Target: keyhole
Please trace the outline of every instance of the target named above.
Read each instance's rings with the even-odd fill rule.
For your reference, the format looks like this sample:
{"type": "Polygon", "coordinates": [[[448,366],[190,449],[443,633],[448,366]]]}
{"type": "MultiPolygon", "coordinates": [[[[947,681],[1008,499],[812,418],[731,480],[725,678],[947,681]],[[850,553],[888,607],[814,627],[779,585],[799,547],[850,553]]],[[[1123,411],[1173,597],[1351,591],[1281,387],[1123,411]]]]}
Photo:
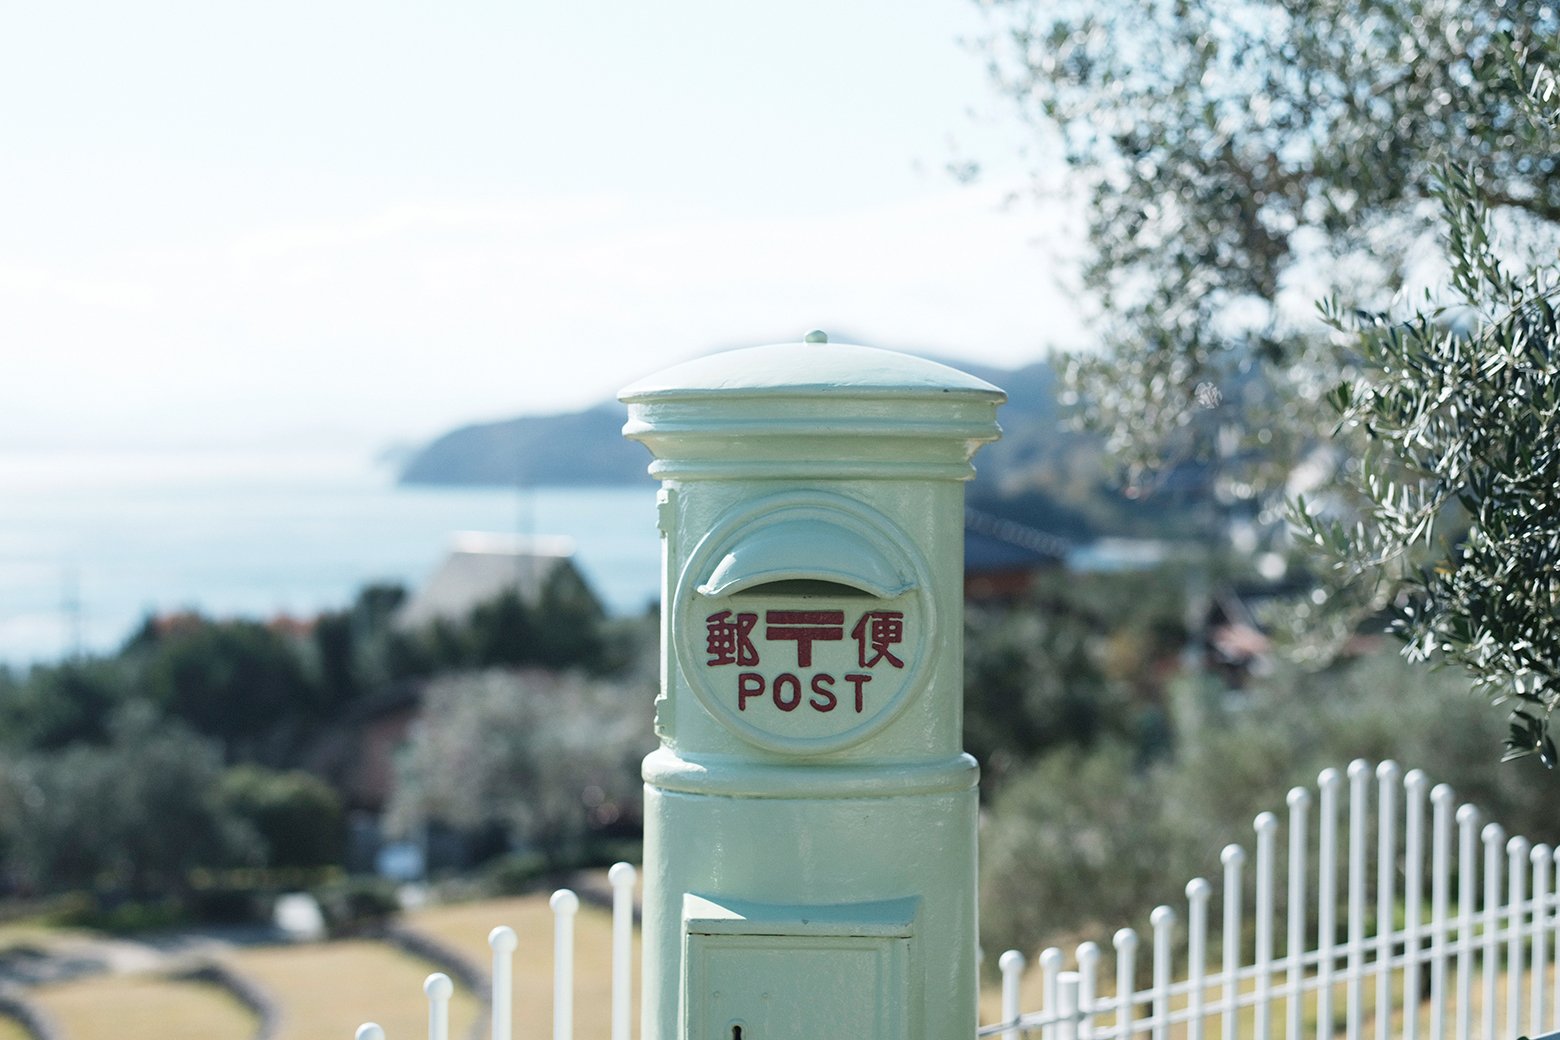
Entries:
{"type": "Polygon", "coordinates": [[[734,1025],[732,1028],[732,1040],[743,1040],[743,1031],[741,1025],[734,1025]]]}

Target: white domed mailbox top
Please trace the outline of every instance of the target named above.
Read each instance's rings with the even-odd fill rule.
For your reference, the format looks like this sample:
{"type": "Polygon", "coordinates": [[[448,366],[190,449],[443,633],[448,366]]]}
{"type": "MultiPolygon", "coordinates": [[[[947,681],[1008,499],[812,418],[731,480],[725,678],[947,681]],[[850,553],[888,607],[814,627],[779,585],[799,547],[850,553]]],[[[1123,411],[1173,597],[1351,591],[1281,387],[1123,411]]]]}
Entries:
{"type": "Polygon", "coordinates": [[[630,407],[624,436],[644,442],[657,457],[650,473],[665,478],[692,479],[749,475],[888,478],[915,475],[923,478],[967,479],[974,475],[969,459],[978,446],[999,436],[994,410],[1006,397],[993,385],[951,367],[900,353],[857,345],[808,342],[752,347],[704,357],[666,369],[622,390],[619,398],[630,407]]]}

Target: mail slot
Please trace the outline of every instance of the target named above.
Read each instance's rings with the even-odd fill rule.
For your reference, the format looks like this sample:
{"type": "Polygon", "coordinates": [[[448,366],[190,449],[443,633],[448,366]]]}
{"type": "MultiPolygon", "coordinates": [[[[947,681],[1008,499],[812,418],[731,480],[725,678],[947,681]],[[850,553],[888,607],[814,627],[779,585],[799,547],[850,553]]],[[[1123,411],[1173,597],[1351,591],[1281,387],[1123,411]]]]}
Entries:
{"type": "Polygon", "coordinates": [[[863,1040],[932,1040],[973,1035],[976,1028],[976,764],[962,751],[962,594],[963,490],[978,446],[996,438],[1000,389],[944,365],[871,347],[833,344],[813,333],[805,342],[734,350],[676,366],[626,388],[627,435],[651,449],[650,472],[661,480],[659,525],[663,538],[662,674],[655,715],[660,746],[644,762],[646,825],[642,1036],[647,1040],[863,1040]]]}
{"type": "Polygon", "coordinates": [[[706,711],[744,741],[780,753],[815,755],[851,746],[886,726],[919,691],[924,678],[933,609],[926,567],[894,521],[846,495],[799,489],[764,497],[730,511],[694,549],[677,583],[674,604],[678,667],[706,711]]]}

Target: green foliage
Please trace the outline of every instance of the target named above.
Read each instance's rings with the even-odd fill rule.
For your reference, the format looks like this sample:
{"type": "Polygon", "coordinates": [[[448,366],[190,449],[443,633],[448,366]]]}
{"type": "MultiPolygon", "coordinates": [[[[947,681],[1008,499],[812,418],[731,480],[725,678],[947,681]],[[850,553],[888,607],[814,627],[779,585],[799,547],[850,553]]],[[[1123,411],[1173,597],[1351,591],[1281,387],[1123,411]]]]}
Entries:
{"type": "Polygon", "coordinates": [[[553,864],[577,862],[589,835],[635,815],[641,788],[637,762],[653,743],[650,728],[652,690],[619,687],[570,673],[489,671],[447,676],[431,683],[425,693],[423,717],[398,768],[389,814],[392,829],[407,834],[432,821],[472,831],[499,824],[521,851],[538,851],[553,864]]]}
{"type": "Polygon", "coordinates": [[[319,904],[327,931],[334,938],[374,934],[382,930],[401,910],[395,883],[379,878],[355,877],[332,882],[313,889],[311,893],[319,904]]]}
{"type": "Polygon", "coordinates": [[[1276,518],[1278,492],[1303,472],[1330,508],[1305,526],[1311,540],[1345,564],[1345,574],[1379,580],[1334,597],[1368,614],[1399,594],[1412,654],[1463,663],[1492,697],[1514,703],[1507,754],[1557,757],[1547,728],[1557,702],[1556,521],[1554,299],[1560,202],[1554,75],[1560,51],[1560,7],[1482,0],[1129,0],[1113,3],[999,3],[993,62],[1002,83],[1064,158],[1084,205],[1091,253],[1082,278],[1101,306],[1102,352],[1073,362],[1071,384],[1122,458],[1140,474],[1183,458],[1212,460],[1221,505],[1252,498],[1259,517],[1276,518]],[[1403,287],[1435,279],[1419,247],[1438,218],[1448,249],[1450,291],[1401,324],[1375,314],[1403,287]],[[1334,335],[1305,318],[1299,302],[1327,293],[1347,300],[1326,310],[1334,335]],[[1357,525],[1338,521],[1354,495],[1364,505],[1357,525]],[[1345,417],[1326,451],[1328,404],[1345,417]],[[1538,262],[1517,263],[1518,243],[1535,250],[1538,262]]]}
{"type": "Polygon", "coordinates": [[[57,752],[18,757],[0,764],[0,815],[0,846],[18,880],[28,889],[44,892],[80,887],[120,890],[139,895],[182,891],[192,868],[242,863],[256,854],[254,836],[224,812],[216,796],[222,761],[218,747],[181,725],[158,719],[145,705],[133,704],[119,710],[109,721],[106,745],[75,744],[57,752]]]}
{"type": "MultiPolygon", "coordinates": [[[[1560,277],[1553,236],[1544,262],[1529,266],[1511,260],[1488,206],[1495,181],[1485,165],[1444,167],[1436,191],[1445,230],[1451,293],[1402,322],[1379,314],[1348,313],[1335,301],[1324,306],[1324,316],[1358,350],[1354,376],[1338,384],[1328,397],[1344,426],[1363,432],[1366,452],[1345,483],[1358,507],[1354,522],[1297,504],[1297,520],[1311,543],[1333,560],[1345,581],[1371,580],[1400,595],[1399,629],[1411,657],[1462,665],[1491,699],[1512,704],[1506,757],[1536,754],[1551,768],[1558,758],[1549,723],[1560,701],[1560,324],[1555,307],[1560,277]]],[[[1517,51],[1504,80],[1535,85],[1524,140],[1560,155],[1560,106],[1551,72],[1517,51]]]]}
{"type": "Polygon", "coordinates": [[[1004,786],[993,803],[982,832],[981,941],[989,956],[1008,948],[1032,949],[1039,937],[1114,926],[1134,916],[1164,884],[1158,792],[1150,778],[1134,768],[1135,751],[1121,744],[1107,743],[1088,751],[1071,746],[1059,749],[1004,786]]]}
{"type": "Polygon", "coordinates": [[[501,856],[486,866],[483,872],[487,885],[495,895],[520,895],[531,891],[549,871],[550,865],[546,857],[536,851],[501,856]]]}
{"type": "Polygon", "coordinates": [[[126,651],[138,669],[138,694],[167,714],[220,741],[234,758],[280,764],[291,759],[311,724],[324,716],[325,698],[317,682],[308,673],[293,637],[254,621],[210,621],[194,616],[185,616],[163,625],[148,624],[126,651]]]}
{"type": "Polygon", "coordinates": [[[77,741],[101,741],[107,737],[107,722],[113,711],[130,693],[130,675],[123,662],[114,660],[88,659],[66,661],[57,665],[32,668],[24,680],[9,679],[0,683],[0,743],[15,748],[56,749],[77,741]]]}
{"type": "Polygon", "coordinates": [[[399,634],[389,649],[391,673],[403,676],[425,676],[445,672],[497,667],[540,666],[550,668],[582,668],[602,675],[624,665],[622,659],[608,654],[608,622],[599,601],[572,567],[557,567],[548,574],[534,604],[512,589],[476,606],[464,621],[435,620],[414,632],[399,634]]]}
{"type": "Polygon", "coordinates": [[[581,667],[596,671],[603,648],[602,628],[606,615],[599,602],[577,572],[571,567],[553,568],[543,585],[537,605],[534,612],[535,663],[552,668],[581,667]]]}
{"type": "Polygon", "coordinates": [[[1163,661],[1176,658],[1185,639],[1179,576],[1166,569],[1146,575],[1049,573],[1041,576],[1027,601],[1008,605],[967,604],[965,620],[965,745],[983,766],[983,793],[1000,789],[1005,777],[1053,747],[1072,744],[1086,747],[1106,737],[1138,744],[1138,755],[1154,753],[1141,740],[1163,694],[1155,675],[1163,661]]]}
{"type": "Polygon", "coordinates": [[[83,899],[71,903],[53,919],[60,926],[70,928],[84,928],[121,935],[128,935],[154,930],[166,929],[186,924],[189,920],[182,900],[172,897],[130,899],[106,897],[95,899],[83,899]]]}
{"type": "Polygon", "coordinates": [[[327,783],[302,771],[279,772],[248,764],[229,769],[221,779],[219,797],[227,812],[253,829],[263,844],[265,866],[272,868],[309,868],[340,864],[344,853],[345,838],[341,799],[327,783]]]}
{"type": "Polygon", "coordinates": [[[1183,885],[1193,877],[1220,878],[1220,850],[1230,842],[1254,852],[1253,818],[1264,810],[1286,819],[1285,795],[1295,785],[1314,787],[1320,769],[1345,767],[1354,758],[1398,761],[1403,769],[1421,768],[1508,829],[1539,843],[1560,839],[1560,820],[1553,811],[1560,781],[1533,762],[1498,770],[1490,768],[1487,750],[1500,725],[1451,675],[1421,672],[1390,653],[1381,653],[1316,674],[1288,669],[1231,702],[1208,726],[1178,735],[1176,755],[1143,766],[1127,746],[1107,741],[1092,749],[1060,748],[1002,786],[985,817],[982,835],[982,943],[989,954],[1011,947],[1028,950],[1043,942],[1088,938],[1104,943],[1119,925],[1143,926],[1149,906],[1183,901],[1183,885]]]}

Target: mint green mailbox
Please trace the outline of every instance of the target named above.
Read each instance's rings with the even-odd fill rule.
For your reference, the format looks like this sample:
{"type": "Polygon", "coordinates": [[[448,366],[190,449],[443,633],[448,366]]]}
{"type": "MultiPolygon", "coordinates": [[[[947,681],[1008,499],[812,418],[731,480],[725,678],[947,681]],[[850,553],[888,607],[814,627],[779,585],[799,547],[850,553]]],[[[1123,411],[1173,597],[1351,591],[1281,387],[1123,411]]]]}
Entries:
{"type": "Polygon", "coordinates": [[[663,547],[662,673],[656,727],[661,746],[644,761],[645,794],[643,1040],[967,1040],[976,1032],[976,762],[962,751],[963,482],[973,476],[972,454],[1000,434],[994,413],[1006,396],[994,386],[941,364],[864,346],[829,344],[815,332],[805,342],[735,350],[675,366],[624,389],[628,437],[645,443],[654,456],[663,547]]]}

